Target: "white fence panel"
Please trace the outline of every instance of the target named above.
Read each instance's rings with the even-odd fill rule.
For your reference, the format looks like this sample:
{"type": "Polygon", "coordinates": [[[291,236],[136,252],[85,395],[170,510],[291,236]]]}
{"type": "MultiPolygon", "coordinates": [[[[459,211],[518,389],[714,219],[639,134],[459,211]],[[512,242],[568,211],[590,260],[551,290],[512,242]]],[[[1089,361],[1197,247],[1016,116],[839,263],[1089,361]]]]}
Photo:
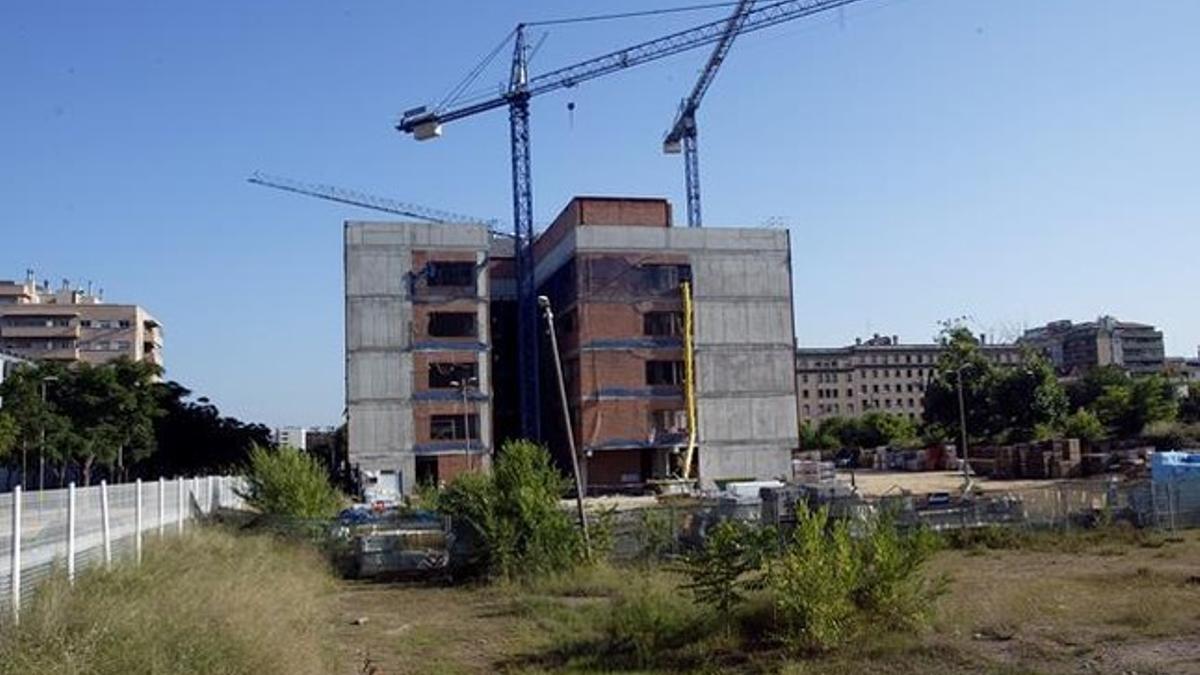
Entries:
{"type": "Polygon", "coordinates": [[[183,532],[185,522],[221,509],[240,509],[245,506],[236,493],[242,482],[238,478],[226,476],[204,476],[118,484],[36,491],[15,490],[0,497],[0,599],[14,620],[19,619],[19,608],[31,599],[31,590],[54,573],[64,573],[72,582],[77,572],[96,566],[109,565],[125,557],[131,557],[140,562],[142,548],[148,539],[183,532]]]}

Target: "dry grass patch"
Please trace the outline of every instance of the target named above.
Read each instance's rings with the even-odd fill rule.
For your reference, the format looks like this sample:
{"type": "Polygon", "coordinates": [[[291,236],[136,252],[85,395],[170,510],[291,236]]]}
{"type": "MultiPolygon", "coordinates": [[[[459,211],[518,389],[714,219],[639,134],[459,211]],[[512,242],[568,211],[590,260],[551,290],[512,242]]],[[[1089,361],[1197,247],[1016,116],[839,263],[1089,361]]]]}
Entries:
{"type": "Polygon", "coordinates": [[[110,572],[91,571],[80,576],[73,589],[61,577],[42,585],[19,627],[7,627],[0,639],[0,674],[50,673],[112,675],[147,673],[218,674],[321,674],[329,672],[332,653],[327,646],[333,584],[327,565],[315,552],[267,537],[237,535],[217,529],[206,529],[148,546],[142,566],[123,561],[110,572]]]}

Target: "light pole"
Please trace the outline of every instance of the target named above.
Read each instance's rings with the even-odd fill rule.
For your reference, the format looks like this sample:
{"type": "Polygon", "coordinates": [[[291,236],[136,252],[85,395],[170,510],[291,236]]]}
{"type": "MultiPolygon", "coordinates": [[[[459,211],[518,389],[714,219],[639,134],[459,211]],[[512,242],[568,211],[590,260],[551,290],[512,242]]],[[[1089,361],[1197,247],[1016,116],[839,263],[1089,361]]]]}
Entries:
{"type": "Polygon", "coordinates": [[[43,412],[41,422],[39,452],[39,482],[38,489],[40,493],[44,488],[45,458],[45,445],[46,433],[45,426],[46,422],[45,418],[47,405],[47,384],[58,380],[57,376],[43,376],[40,381],[41,397],[43,412]]]}
{"type": "Polygon", "coordinates": [[[463,414],[464,434],[466,442],[466,446],[464,458],[466,471],[470,469],[471,433],[469,419],[468,388],[473,385],[478,385],[478,379],[473,376],[450,382],[451,386],[459,388],[461,392],[463,405],[463,414]]]}
{"type": "Polygon", "coordinates": [[[964,495],[970,490],[971,486],[970,472],[968,454],[968,445],[962,374],[963,369],[970,364],[962,364],[956,369],[957,393],[959,412],[962,461],[962,468],[964,481],[963,490],[964,495]]]}
{"type": "Polygon", "coordinates": [[[547,296],[538,296],[537,300],[544,313],[547,323],[553,354],[562,411],[577,492],[577,500],[578,514],[584,540],[586,558],[591,559],[590,540],[586,515],[584,508],[584,490],[568,404],[561,361],[554,324],[554,318],[550,302],[547,296]]]}

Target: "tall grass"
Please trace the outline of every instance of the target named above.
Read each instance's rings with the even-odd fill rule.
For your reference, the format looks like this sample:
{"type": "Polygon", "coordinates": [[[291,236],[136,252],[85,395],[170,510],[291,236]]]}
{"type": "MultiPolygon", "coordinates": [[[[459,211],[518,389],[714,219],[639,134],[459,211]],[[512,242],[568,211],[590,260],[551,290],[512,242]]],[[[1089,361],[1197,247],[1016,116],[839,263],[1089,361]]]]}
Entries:
{"type": "Polygon", "coordinates": [[[0,635],[0,675],[39,673],[117,675],[148,673],[215,674],[318,674],[332,671],[326,631],[329,625],[333,582],[326,565],[315,552],[262,536],[242,536],[208,529],[148,547],[142,566],[121,562],[110,573],[99,570],[82,574],[73,589],[62,579],[53,579],[40,587],[30,608],[22,614],[20,627],[7,626],[0,635]]]}

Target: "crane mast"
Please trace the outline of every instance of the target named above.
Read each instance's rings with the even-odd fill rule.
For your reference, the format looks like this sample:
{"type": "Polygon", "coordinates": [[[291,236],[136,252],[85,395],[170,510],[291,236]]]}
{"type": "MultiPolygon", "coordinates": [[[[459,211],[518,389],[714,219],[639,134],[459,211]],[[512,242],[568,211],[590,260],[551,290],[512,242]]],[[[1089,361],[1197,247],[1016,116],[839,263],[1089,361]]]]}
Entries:
{"type": "Polygon", "coordinates": [[[666,154],[677,154],[682,146],[685,159],[685,177],[687,221],[689,227],[701,227],[701,211],[697,128],[695,114],[699,105],[742,27],[754,0],[740,0],[733,13],[727,21],[725,31],[718,40],[690,95],[682,101],[674,123],[664,138],[663,149],[666,154]]]}
{"type": "Polygon", "coordinates": [[[535,96],[574,86],[586,81],[724,40],[851,3],[858,0],[779,0],[745,10],[738,26],[731,26],[729,19],[717,20],[640,43],[532,77],[528,73],[528,47],[523,23],[514,30],[514,51],[508,89],[493,97],[456,107],[429,109],[423,106],[406,111],[395,127],[399,132],[411,134],[416,140],[428,140],[441,136],[443,124],[503,107],[509,108],[516,263],[518,279],[518,361],[522,434],[528,438],[540,438],[540,413],[537,323],[537,310],[534,283],[532,196],[529,101],[535,96]]]}

